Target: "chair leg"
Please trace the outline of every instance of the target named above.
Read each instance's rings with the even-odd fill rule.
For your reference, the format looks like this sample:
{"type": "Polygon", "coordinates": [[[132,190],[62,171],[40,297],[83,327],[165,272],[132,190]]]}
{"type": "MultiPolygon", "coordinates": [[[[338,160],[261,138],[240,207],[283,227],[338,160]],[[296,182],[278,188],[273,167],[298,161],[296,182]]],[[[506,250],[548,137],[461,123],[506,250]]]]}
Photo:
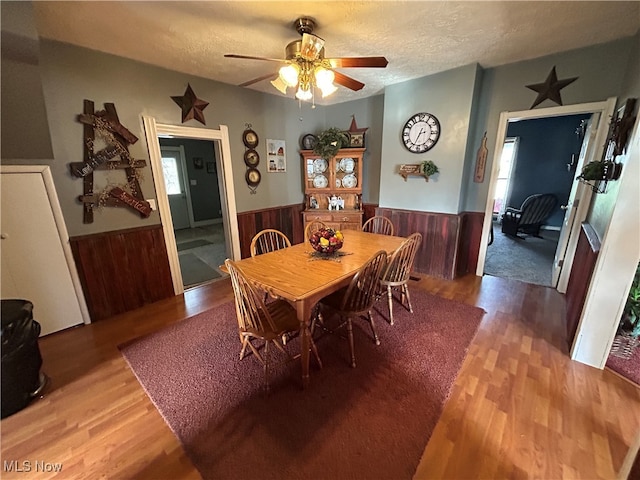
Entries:
{"type": "Polygon", "coordinates": [[[321,362],[317,348],[313,339],[310,333],[310,346],[313,353],[319,366],[319,368],[323,368],[322,362],[321,362]]]}
{"type": "Polygon", "coordinates": [[[393,298],[392,289],[390,285],[388,285],[387,288],[388,305],[389,309],[390,325],[394,325],[393,312],[393,298]]]}
{"type": "Polygon", "coordinates": [[[310,336],[313,337],[314,332],[317,321],[319,321],[320,313],[319,309],[317,309],[313,311],[312,315],[312,319],[309,330],[310,330],[310,336]]]}
{"type": "Polygon", "coordinates": [[[410,298],[409,290],[406,284],[404,284],[403,286],[402,284],[403,296],[406,296],[407,301],[410,313],[414,313],[413,312],[412,306],[410,298]]]}
{"type": "Polygon", "coordinates": [[[376,330],[375,325],[371,311],[370,309],[368,312],[368,318],[375,342],[376,345],[380,345],[380,341],[376,330]]]}
{"type": "Polygon", "coordinates": [[[351,367],[354,368],[356,367],[355,355],[354,350],[354,341],[353,336],[352,321],[350,317],[348,317],[347,320],[347,327],[349,343],[350,347],[351,363],[351,367]]]}
{"type": "Polygon", "coordinates": [[[241,335],[242,344],[242,348],[240,354],[240,360],[241,360],[245,357],[247,345],[249,342],[248,336],[243,338],[241,335]]]}
{"type": "Polygon", "coordinates": [[[321,311],[318,309],[316,314],[312,315],[312,321],[309,329],[310,331],[310,335],[312,338],[315,331],[316,325],[317,324],[318,324],[326,331],[325,325],[321,311]]]}

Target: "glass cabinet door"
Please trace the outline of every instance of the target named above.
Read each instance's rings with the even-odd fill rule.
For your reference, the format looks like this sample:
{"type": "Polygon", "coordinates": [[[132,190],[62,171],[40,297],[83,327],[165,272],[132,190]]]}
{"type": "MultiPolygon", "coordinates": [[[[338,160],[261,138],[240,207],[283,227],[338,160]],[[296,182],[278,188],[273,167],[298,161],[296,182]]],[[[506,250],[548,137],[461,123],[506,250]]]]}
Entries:
{"type": "Polygon", "coordinates": [[[351,190],[357,188],[359,185],[360,180],[359,175],[359,157],[355,157],[344,156],[338,156],[334,158],[335,185],[334,187],[339,190],[351,190]]]}
{"type": "Polygon", "coordinates": [[[306,190],[331,190],[330,180],[329,164],[326,159],[319,157],[310,157],[306,158],[305,170],[306,190]]]}

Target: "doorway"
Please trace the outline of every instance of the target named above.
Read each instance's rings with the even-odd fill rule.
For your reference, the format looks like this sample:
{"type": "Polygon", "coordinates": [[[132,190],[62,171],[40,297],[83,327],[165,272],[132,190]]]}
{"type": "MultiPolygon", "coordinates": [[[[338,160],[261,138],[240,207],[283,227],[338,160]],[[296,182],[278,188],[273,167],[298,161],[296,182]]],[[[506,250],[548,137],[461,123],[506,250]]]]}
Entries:
{"type": "Polygon", "coordinates": [[[556,287],[557,281],[553,274],[553,266],[564,215],[563,208],[567,205],[585,135],[586,126],[593,114],[572,115],[509,121],[501,155],[495,189],[492,225],[494,240],[487,250],[484,274],[517,280],[538,285],[556,287]],[[528,197],[538,194],[552,195],[557,202],[539,231],[521,232],[515,237],[509,228],[506,234],[502,228],[502,219],[507,208],[518,209],[528,197]]]}
{"type": "MultiPolygon", "coordinates": [[[[593,132],[589,137],[590,148],[580,152],[580,158],[570,167],[579,172],[583,163],[602,156],[609,119],[613,113],[616,99],[610,97],[607,101],[518,112],[503,112],[500,117],[495,145],[501,146],[495,149],[485,211],[482,237],[479,252],[476,274],[481,277],[484,273],[490,232],[494,230],[493,219],[494,201],[499,175],[500,160],[510,124],[524,120],[549,118],[572,115],[598,114],[594,121],[593,132]]],[[[563,206],[563,218],[553,267],[559,269],[558,279],[556,287],[561,293],[565,293],[572,264],[581,223],[586,217],[592,192],[575,179],[573,174],[571,181],[571,190],[566,202],[563,206]],[[564,245],[560,244],[563,232],[567,232],[563,239],[564,245]],[[558,251],[562,252],[561,256],[556,255],[558,251]]],[[[511,202],[516,201],[512,192],[511,202]]],[[[571,163],[569,158],[566,163],[571,163]]]]}
{"type": "Polygon", "coordinates": [[[222,204],[214,142],[207,140],[159,137],[162,159],[162,169],[169,203],[181,270],[182,281],[184,289],[224,278],[228,275],[219,268],[228,256],[228,251],[222,216],[222,204]]]}
{"type": "MultiPolygon", "coordinates": [[[[213,148],[215,168],[219,191],[214,193],[209,193],[210,197],[218,197],[220,203],[218,210],[221,216],[222,234],[224,239],[225,257],[235,259],[240,258],[240,247],[232,169],[228,129],[225,125],[220,125],[218,130],[161,124],[156,123],[155,118],[144,116],[143,121],[159,210],[175,294],[184,293],[184,287],[176,237],[173,226],[172,215],[163,172],[160,138],[203,140],[213,148]]],[[[218,222],[203,220],[194,212],[194,228],[205,228],[218,222]]],[[[208,165],[203,156],[200,160],[189,159],[187,155],[186,162],[202,163],[203,174],[212,175],[206,170],[214,167],[208,165]]]]}

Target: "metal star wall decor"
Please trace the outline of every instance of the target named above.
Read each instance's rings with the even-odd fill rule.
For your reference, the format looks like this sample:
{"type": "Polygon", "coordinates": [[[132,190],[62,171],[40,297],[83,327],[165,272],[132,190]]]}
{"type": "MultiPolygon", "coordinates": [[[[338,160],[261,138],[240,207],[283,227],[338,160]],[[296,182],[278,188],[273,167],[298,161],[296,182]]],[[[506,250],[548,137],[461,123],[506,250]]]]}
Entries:
{"type": "Polygon", "coordinates": [[[364,134],[368,129],[368,127],[364,128],[358,128],[355,117],[355,115],[352,115],[352,120],[349,128],[350,129],[346,131],[350,134],[359,133],[364,134]]]}
{"type": "Polygon", "coordinates": [[[210,103],[197,98],[189,83],[183,96],[171,96],[172,100],[182,109],[182,124],[191,119],[195,119],[204,125],[206,125],[203,111],[210,103]]]}
{"type": "Polygon", "coordinates": [[[580,77],[576,77],[560,80],[558,80],[556,72],[556,67],[554,66],[547,77],[544,83],[533,84],[531,85],[527,85],[525,87],[537,92],[539,94],[530,108],[532,109],[547,99],[551,100],[559,105],[563,105],[560,93],[560,90],[578,79],[580,77]]]}

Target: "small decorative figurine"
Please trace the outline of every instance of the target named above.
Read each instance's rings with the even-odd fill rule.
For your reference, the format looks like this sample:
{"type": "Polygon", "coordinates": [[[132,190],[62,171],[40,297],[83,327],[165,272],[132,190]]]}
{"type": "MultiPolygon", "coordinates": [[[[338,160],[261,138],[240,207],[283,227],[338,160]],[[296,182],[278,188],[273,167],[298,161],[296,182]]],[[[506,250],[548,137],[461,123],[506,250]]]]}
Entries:
{"type": "Polygon", "coordinates": [[[318,203],[314,196],[311,196],[310,199],[310,208],[314,209],[318,209],[319,207],[318,203]]]}
{"type": "Polygon", "coordinates": [[[338,210],[338,198],[334,195],[332,195],[328,200],[328,210],[338,210]]]}

